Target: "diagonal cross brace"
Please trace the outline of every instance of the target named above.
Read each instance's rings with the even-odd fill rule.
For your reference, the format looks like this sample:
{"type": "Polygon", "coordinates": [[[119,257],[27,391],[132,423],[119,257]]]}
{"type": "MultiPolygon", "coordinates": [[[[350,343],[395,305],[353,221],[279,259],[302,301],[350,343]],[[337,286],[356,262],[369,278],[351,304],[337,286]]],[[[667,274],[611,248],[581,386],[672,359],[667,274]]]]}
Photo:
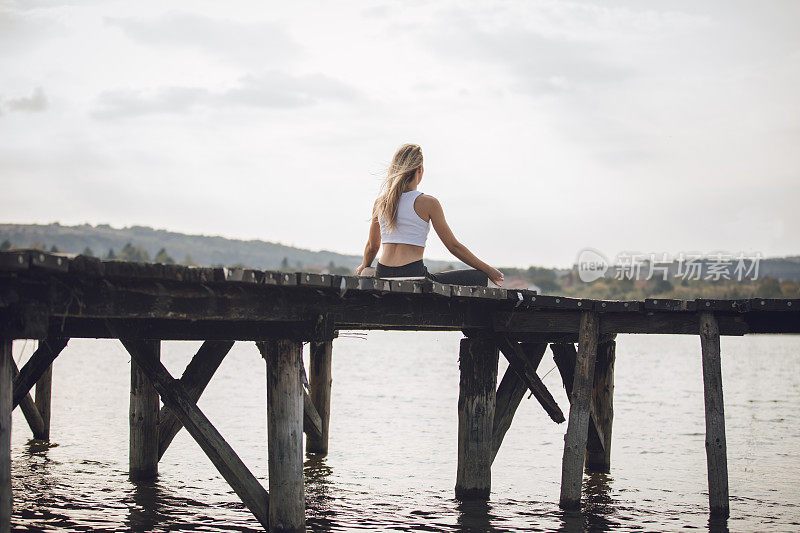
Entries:
{"type": "MultiPolygon", "coordinates": [[[[496,392],[496,403],[492,434],[492,462],[494,461],[506,433],[509,429],[516,411],[528,389],[526,384],[513,368],[509,365],[496,392]]],[[[521,344],[523,352],[529,365],[535,373],[547,348],[547,343],[525,343],[521,344]]]]}
{"type": "Polygon", "coordinates": [[[528,362],[520,345],[516,342],[503,335],[498,335],[495,339],[496,344],[508,361],[510,365],[519,376],[523,380],[550,417],[553,420],[558,423],[564,422],[566,418],[551,394],[528,362]]]}
{"type": "Polygon", "coordinates": [[[13,380],[13,398],[12,409],[16,408],[23,399],[28,395],[30,391],[64,348],[67,344],[69,338],[53,337],[49,337],[41,341],[38,348],[13,380]]]}
{"type": "MultiPolygon", "coordinates": [[[[189,363],[180,379],[189,397],[194,403],[198,401],[214,374],[233,345],[235,341],[205,341],[198,350],[189,363]]],[[[159,460],[163,456],[174,438],[183,426],[178,418],[167,405],[163,405],[159,413],[159,460]]]]}
{"type": "Polygon", "coordinates": [[[141,340],[127,339],[120,339],[133,359],[149,379],[165,404],[170,408],[243,502],[259,521],[265,529],[269,529],[269,497],[267,492],[221,435],[191,399],[182,383],[171,376],[161,362],[148,356],[149,344],[141,340]]]}

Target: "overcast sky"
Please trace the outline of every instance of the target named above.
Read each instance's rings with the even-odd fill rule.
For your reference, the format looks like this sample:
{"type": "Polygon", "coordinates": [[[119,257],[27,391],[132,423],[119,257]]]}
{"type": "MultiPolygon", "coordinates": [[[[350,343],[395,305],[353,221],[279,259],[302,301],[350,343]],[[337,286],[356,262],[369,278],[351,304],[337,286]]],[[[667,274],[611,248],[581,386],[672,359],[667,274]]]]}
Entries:
{"type": "MultiPolygon", "coordinates": [[[[487,2],[50,2],[26,0],[0,3],[0,222],[77,224],[146,225],[177,231],[273,241],[309,248],[361,254],[382,172],[398,145],[408,141],[422,144],[426,171],[420,189],[439,198],[456,236],[481,258],[497,266],[569,266],[583,247],[593,247],[612,257],[619,252],[760,252],[765,255],[800,255],[800,2],[749,1],[487,2]]],[[[431,230],[427,257],[446,259],[449,255],[431,230]]]]}

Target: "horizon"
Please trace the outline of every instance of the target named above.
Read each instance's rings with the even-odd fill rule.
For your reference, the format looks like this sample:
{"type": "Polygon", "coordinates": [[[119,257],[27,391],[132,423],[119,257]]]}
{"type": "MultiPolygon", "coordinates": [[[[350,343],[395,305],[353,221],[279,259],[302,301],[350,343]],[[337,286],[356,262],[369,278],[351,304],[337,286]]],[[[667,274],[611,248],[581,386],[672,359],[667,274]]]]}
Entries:
{"type": "MultiPolygon", "coordinates": [[[[71,227],[79,227],[88,226],[94,228],[109,228],[113,230],[120,230],[140,228],[149,229],[155,232],[164,232],[192,237],[220,238],[232,241],[247,242],[258,242],[285,246],[311,252],[327,252],[351,256],[360,257],[360,254],[350,254],[334,249],[320,249],[304,248],[281,242],[262,239],[241,239],[218,234],[186,233],[176,231],[169,229],[137,224],[126,226],[117,227],[109,223],[92,224],[87,222],[76,224],[63,224],[58,221],[52,221],[47,223],[24,224],[13,222],[0,222],[0,226],[7,225],[24,225],[71,227]]],[[[521,270],[532,268],[542,268],[554,270],[572,270],[578,266],[578,261],[568,265],[546,265],[542,264],[516,265],[502,265],[497,268],[511,268],[521,270]]],[[[772,256],[764,256],[757,258],[761,260],[800,259],[800,253],[792,255],[772,256]]],[[[426,261],[461,263],[451,255],[447,258],[426,257],[426,261]]],[[[713,254],[704,257],[699,261],[713,260],[713,254]]],[[[619,263],[611,262],[608,264],[618,266],[619,263]]],[[[674,263],[678,258],[670,258],[674,263]]],[[[136,245],[136,241],[130,243],[136,245]]],[[[750,258],[746,255],[745,260],[750,258]]],[[[39,243],[45,245],[49,243],[39,243]]]]}

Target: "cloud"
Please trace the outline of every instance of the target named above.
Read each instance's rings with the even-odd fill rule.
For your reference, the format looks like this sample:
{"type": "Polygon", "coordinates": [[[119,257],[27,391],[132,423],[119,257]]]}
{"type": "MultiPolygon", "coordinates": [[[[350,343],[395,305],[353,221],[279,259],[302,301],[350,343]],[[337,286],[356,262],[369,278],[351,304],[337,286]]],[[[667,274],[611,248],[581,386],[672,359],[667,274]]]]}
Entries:
{"type": "Polygon", "coordinates": [[[269,22],[241,22],[224,19],[214,19],[187,13],[169,13],[157,18],[148,20],[131,18],[105,17],[104,21],[107,25],[121,29],[128,37],[140,43],[159,47],[164,45],[194,48],[204,53],[230,60],[247,63],[257,62],[261,64],[266,60],[277,62],[297,56],[302,47],[293,39],[280,24],[269,22]]]}
{"type": "Polygon", "coordinates": [[[8,111],[15,112],[27,112],[31,113],[44,111],[48,105],[48,101],[42,88],[37,86],[30,97],[24,97],[8,100],[5,106],[8,111]]]}
{"type": "Polygon", "coordinates": [[[629,79],[635,75],[635,69],[611,59],[601,40],[542,30],[538,28],[524,27],[518,20],[506,19],[500,24],[487,23],[461,11],[447,13],[447,24],[437,24],[434,31],[424,37],[434,52],[445,57],[450,61],[465,63],[477,63],[504,68],[512,74],[514,80],[510,87],[514,92],[540,94],[570,91],[584,84],[597,84],[617,82],[629,79]]]}
{"type": "Polygon", "coordinates": [[[126,90],[106,91],[97,98],[98,107],[91,113],[94,118],[109,119],[157,114],[182,114],[201,108],[218,108],[244,107],[262,109],[279,109],[309,107],[324,101],[352,102],[360,98],[360,93],[352,87],[327,75],[315,74],[295,76],[273,70],[260,76],[244,76],[237,86],[225,90],[215,91],[198,87],[162,87],[152,91],[138,90],[126,90]]]}

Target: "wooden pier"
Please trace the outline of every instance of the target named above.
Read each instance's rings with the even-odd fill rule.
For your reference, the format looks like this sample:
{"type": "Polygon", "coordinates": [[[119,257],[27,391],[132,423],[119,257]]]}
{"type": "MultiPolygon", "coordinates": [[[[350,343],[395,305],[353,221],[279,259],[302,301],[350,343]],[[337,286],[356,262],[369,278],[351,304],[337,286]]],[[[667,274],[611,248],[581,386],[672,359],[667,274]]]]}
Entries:
{"type": "Polygon", "coordinates": [[[129,477],[135,481],[157,477],[158,463],[181,427],[185,428],[263,527],[272,531],[304,531],[303,440],[305,434],[306,453],[328,453],[330,415],[332,343],[339,331],[380,329],[421,331],[444,330],[463,332],[459,356],[461,379],[457,403],[458,439],[453,452],[458,454],[455,494],[458,499],[488,499],[491,491],[491,465],[523,397],[529,390],[554,423],[567,422],[563,455],[560,506],[568,510],[579,507],[583,472],[609,472],[612,442],[615,342],[618,333],[699,335],[703,370],[710,514],[725,517],[729,513],[725,431],[719,336],[764,333],[800,333],[800,299],[602,301],[539,295],[531,291],[445,285],[426,280],[384,280],[375,278],[106,261],[27,250],[0,252],[0,532],[9,530],[12,505],[10,456],[11,412],[19,404],[35,438],[49,440],[52,365],[71,337],[119,339],[131,356],[130,440],[129,477]],[[266,363],[268,490],[250,471],[198,407],[197,402],[234,341],[255,341],[266,363]],[[178,380],[160,362],[161,340],[202,340],[203,344],[178,380]],[[549,345],[571,402],[566,416],[536,372],[549,345]],[[19,339],[39,339],[38,349],[18,371],[12,357],[12,341],[19,339]],[[301,354],[304,342],[309,342],[311,353],[307,387],[301,354]],[[497,385],[498,355],[506,357],[510,366],[497,385]]]}

